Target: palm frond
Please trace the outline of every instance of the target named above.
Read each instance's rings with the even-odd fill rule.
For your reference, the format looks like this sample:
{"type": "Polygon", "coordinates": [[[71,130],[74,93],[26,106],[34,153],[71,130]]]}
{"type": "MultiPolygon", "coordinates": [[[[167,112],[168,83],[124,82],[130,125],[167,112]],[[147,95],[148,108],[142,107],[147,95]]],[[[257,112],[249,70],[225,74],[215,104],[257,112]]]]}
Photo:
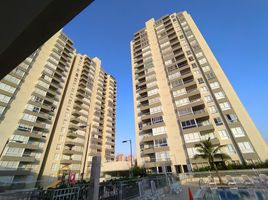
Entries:
{"type": "Polygon", "coordinates": [[[193,158],[193,159],[197,159],[201,158],[204,159],[208,159],[208,155],[204,154],[195,154],[193,158]]]}
{"type": "Polygon", "coordinates": [[[215,155],[218,151],[227,146],[228,145],[220,145],[216,147],[213,151],[213,152],[215,155]]]}
{"type": "Polygon", "coordinates": [[[230,159],[232,158],[228,155],[224,153],[216,153],[215,155],[214,153],[214,158],[218,158],[224,160],[230,159]]]}

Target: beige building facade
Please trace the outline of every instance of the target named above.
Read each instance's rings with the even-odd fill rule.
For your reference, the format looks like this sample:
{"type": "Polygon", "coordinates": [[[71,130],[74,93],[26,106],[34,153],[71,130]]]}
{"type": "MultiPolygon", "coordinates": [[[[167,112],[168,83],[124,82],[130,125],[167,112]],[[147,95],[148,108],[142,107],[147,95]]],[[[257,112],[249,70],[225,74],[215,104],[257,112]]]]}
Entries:
{"type": "Polygon", "coordinates": [[[267,145],[245,109],[199,30],[190,15],[186,11],[165,16],[158,20],[151,19],[146,22],[146,27],[135,33],[131,45],[133,88],[135,119],[137,159],[138,165],[143,166],[155,172],[186,172],[195,168],[207,165],[206,161],[192,159],[197,152],[194,145],[209,137],[214,145],[224,144],[227,146],[222,150],[231,157],[231,162],[238,163],[252,163],[268,159],[268,149],[267,145]]]}
{"type": "Polygon", "coordinates": [[[100,60],[76,53],[72,42],[61,30],[51,38],[16,68],[0,81],[0,127],[1,131],[0,152],[0,184],[15,187],[32,187],[36,185],[46,186],[62,176],[71,172],[76,174],[76,178],[89,178],[92,156],[101,155],[103,161],[114,161],[116,93],[116,80],[102,69],[100,60]]]}

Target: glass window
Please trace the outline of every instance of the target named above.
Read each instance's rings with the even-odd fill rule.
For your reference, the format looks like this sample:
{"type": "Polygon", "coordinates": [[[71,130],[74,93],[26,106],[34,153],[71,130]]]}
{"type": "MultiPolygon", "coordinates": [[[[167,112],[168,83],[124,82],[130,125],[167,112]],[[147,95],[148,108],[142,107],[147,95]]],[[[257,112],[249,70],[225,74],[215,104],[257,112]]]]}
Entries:
{"type": "Polygon", "coordinates": [[[210,68],[207,64],[207,66],[203,66],[202,68],[203,72],[206,72],[210,70],[210,68]]]}
{"type": "Polygon", "coordinates": [[[28,121],[35,122],[37,118],[37,116],[32,115],[24,113],[22,119],[28,121]]]}
{"type": "Polygon", "coordinates": [[[186,105],[190,103],[189,98],[184,98],[176,101],[175,100],[176,106],[181,106],[186,105]]]}
{"type": "Polygon", "coordinates": [[[218,131],[218,133],[221,139],[224,140],[229,139],[229,136],[226,130],[220,130],[222,131],[218,131]]]}
{"type": "Polygon", "coordinates": [[[216,99],[220,100],[219,99],[225,98],[225,96],[223,92],[221,90],[220,92],[215,93],[214,92],[216,99]]]}
{"type": "Polygon", "coordinates": [[[0,81],[0,89],[10,93],[14,93],[16,89],[16,88],[11,86],[4,83],[1,83],[0,81]]]}
{"type": "Polygon", "coordinates": [[[152,130],[154,137],[156,135],[165,134],[166,133],[166,129],[163,125],[162,127],[153,128],[152,130]]]}
{"type": "Polygon", "coordinates": [[[228,144],[226,147],[226,150],[227,152],[233,154],[231,153],[236,153],[236,152],[232,144],[228,144]]]}
{"type": "Polygon", "coordinates": [[[174,91],[173,92],[173,96],[175,97],[183,95],[187,93],[185,88],[181,89],[178,90],[174,91]]]}
{"type": "Polygon", "coordinates": [[[221,103],[219,104],[221,108],[223,111],[227,110],[231,108],[229,103],[227,102],[223,102],[225,103],[221,103]]]}
{"type": "Polygon", "coordinates": [[[218,126],[223,125],[223,123],[221,117],[218,117],[214,118],[214,121],[217,127],[218,126]]]}
{"type": "Polygon", "coordinates": [[[183,129],[191,128],[192,127],[196,127],[197,126],[195,120],[188,120],[186,121],[182,121],[181,124],[183,129]]]}
{"type": "Polygon", "coordinates": [[[207,95],[209,96],[205,96],[204,98],[207,103],[214,101],[213,100],[211,96],[212,95],[207,95]]]}
{"type": "Polygon", "coordinates": [[[231,128],[232,134],[233,132],[234,137],[241,137],[245,136],[245,134],[241,127],[237,127],[235,128],[231,128]]]}
{"type": "Polygon", "coordinates": [[[242,142],[238,143],[238,145],[242,153],[253,153],[254,151],[252,145],[248,142],[242,142]]]}
{"type": "Polygon", "coordinates": [[[201,65],[207,63],[207,62],[206,58],[201,58],[203,59],[198,60],[201,65]]]}
{"type": "Polygon", "coordinates": [[[218,112],[216,106],[214,104],[213,106],[209,106],[209,109],[210,113],[214,113],[218,112]]]}
{"type": "Polygon", "coordinates": [[[212,82],[214,83],[210,83],[210,87],[213,89],[216,89],[220,87],[219,83],[217,82],[212,82]]]}
{"type": "Polygon", "coordinates": [[[201,137],[199,132],[193,132],[195,133],[184,134],[184,138],[186,143],[195,142],[197,142],[201,140],[201,137]]]}

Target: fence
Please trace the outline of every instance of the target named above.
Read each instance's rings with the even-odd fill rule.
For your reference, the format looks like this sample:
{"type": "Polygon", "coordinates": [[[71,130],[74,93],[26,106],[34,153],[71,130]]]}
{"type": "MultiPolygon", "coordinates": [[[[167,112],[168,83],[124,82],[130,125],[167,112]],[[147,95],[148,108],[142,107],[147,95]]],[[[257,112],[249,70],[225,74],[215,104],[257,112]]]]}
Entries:
{"type": "MultiPolygon", "coordinates": [[[[173,188],[174,192],[177,188],[174,185],[175,181],[174,177],[166,175],[168,176],[162,176],[148,177],[137,179],[125,181],[121,181],[101,183],[99,189],[99,200],[127,200],[134,199],[140,197],[149,196],[153,197],[156,195],[155,199],[157,199],[166,193],[169,193],[173,188]]],[[[60,189],[54,189],[40,190],[36,189],[32,190],[27,190],[5,193],[0,194],[0,199],[7,200],[70,200],[86,200],[88,196],[89,185],[88,184],[84,185],[75,185],[75,187],[71,187],[60,189]]]]}

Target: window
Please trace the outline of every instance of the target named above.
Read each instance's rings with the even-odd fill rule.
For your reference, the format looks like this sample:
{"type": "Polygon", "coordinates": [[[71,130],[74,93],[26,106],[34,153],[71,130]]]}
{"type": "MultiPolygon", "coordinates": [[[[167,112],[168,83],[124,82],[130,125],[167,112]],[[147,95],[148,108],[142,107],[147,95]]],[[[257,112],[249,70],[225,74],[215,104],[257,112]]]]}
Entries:
{"type": "Polygon", "coordinates": [[[225,96],[223,92],[221,90],[220,92],[215,93],[214,92],[216,99],[220,100],[219,99],[225,98],[225,96]]]}
{"type": "Polygon", "coordinates": [[[158,93],[158,89],[155,89],[148,91],[148,96],[151,96],[158,93]]]}
{"type": "Polygon", "coordinates": [[[175,100],[176,106],[181,106],[189,104],[190,102],[188,98],[184,98],[176,101],[175,100]]]}
{"type": "Polygon", "coordinates": [[[197,59],[198,58],[203,56],[203,53],[201,52],[197,53],[196,54],[197,59]]]}
{"type": "Polygon", "coordinates": [[[175,97],[180,96],[184,94],[186,94],[186,89],[184,88],[179,90],[173,91],[173,96],[175,97]]]}
{"type": "Polygon", "coordinates": [[[19,124],[17,129],[23,131],[27,131],[31,132],[33,128],[33,126],[26,125],[24,124],[19,124]]]}
{"type": "Polygon", "coordinates": [[[238,145],[242,153],[253,153],[254,151],[251,144],[248,142],[240,142],[242,143],[238,143],[238,145]]]}
{"type": "Polygon", "coordinates": [[[26,73],[20,69],[16,68],[13,70],[14,73],[22,77],[24,77],[22,76],[26,73]]]}
{"type": "Polygon", "coordinates": [[[214,78],[215,76],[213,72],[209,72],[206,74],[206,78],[209,80],[214,78]]]}
{"type": "Polygon", "coordinates": [[[156,116],[158,117],[154,117],[151,119],[153,124],[163,122],[163,117],[161,116],[156,116]]]}
{"type": "Polygon", "coordinates": [[[35,96],[31,96],[33,97],[31,98],[34,102],[41,103],[43,102],[43,99],[39,97],[35,96]]]}
{"type": "Polygon", "coordinates": [[[182,79],[178,79],[178,80],[172,82],[172,88],[182,85],[183,83],[182,79]]]}
{"type": "Polygon", "coordinates": [[[203,59],[198,60],[201,65],[207,63],[207,62],[206,58],[201,58],[203,59]]]}
{"type": "Polygon", "coordinates": [[[225,103],[221,103],[219,104],[222,110],[224,111],[230,109],[230,104],[227,102],[223,102],[225,103]]]}
{"type": "Polygon", "coordinates": [[[203,92],[207,92],[208,90],[206,86],[204,86],[199,89],[203,92]]]}
{"type": "Polygon", "coordinates": [[[198,153],[195,147],[191,147],[193,148],[187,148],[187,150],[189,158],[193,158],[194,156],[194,155],[198,154],[198,153]]]}
{"type": "Polygon", "coordinates": [[[164,134],[166,133],[166,129],[163,125],[162,127],[153,128],[152,130],[153,136],[157,135],[164,134]]]}
{"type": "Polygon", "coordinates": [[[5,76],[4,79],[5,80],[9,81],[15,84],[19,84],[20,83],[20,79],[14,77],[8,74],[8,75],[5,76]]]}
{"type": "Polygon", "coordinates": [[[166,42],[160,45],[160,47],[161,49],[166,47],[170,45],[169,41],[166,42]]]}
{"type": "Polygon", "coordinates": [[[214,121],[217,127],[218,126],[223,125],[222,119],[219,117],[215,118],[214,117],[214,121]]]}
{"type": "Polygon", "coordinates": [[[174,79],[181,76],[181,73],[180,72],[176,72],[176,73],[171,74],[168,76],[170,80],[174,79]]]}
{"type": "Polygon", "coordinates": [[[226,117],[228,121],[228,122],[233,123],[233,122],[237,122],[237,116],[234,114],[227,114],[226,117]]]}
{"type": "Polygon", "coordinates": [[[188,61],[194,61],[194,59],[191,55],[188,59],[190,60],[188,61]]]}
{"type": "Polygon", "coordinates": [[[200,74],[200,71],[199,70],[195,70],[194,73],[195,74],[200,74]]]}
{"type": "Polygon", "coordinates": [[[208,140],[208,138],[213,139],[215,138],[215,136],[213,132],[206,134],[201,136],[201,140],[204,141],[204,140],[208,140]]]}
{"type": "Polygon", "coordinates": [[[46,96],[46,91],[42,90],[43,89],[36,88],[35,91],[35,93],[39,94],[43,96],[46,96]]]}
{"type": "Polygon", "coordinates": [[[28,121],[35,122],[37,118],[37,116],[32,115],[24,113],[22,119],[28,121]]]}
{"type": "Polygon", "coordinates": [[[8,85],[4,83],[0,83],[0,89],[10,93],[14,93],[16,89],[17,88],[8,85]]]}
{"type": "Polygon", "coordinates": [[[184,134],[185,143],[196,142],[200,141],[201,139],[201,137],[199,132],[195,132],[195,133],[184,134]]]}
{"type": "Polygon", "coordinates": [[[0,102],[7,103],[8,103],[11,98],[11,97],[1,94],[0,95],[0,102]]]}
{"type": "Polygon", "coordinates": [[[226,130],[220,130],[222,131],[218,131],[218,133],[221,139],[224,140],[229,139],[229,136],[226,130]]]}
{"type": "Polygon", "coordinates": [[[49,84],[46,83],[42,81],[38,81],[40,82],[38,84],[43,87],[47,89],[48,87],[49,89],[49,84]]]}
{"type": "Polygon", "coordinates": [[[170,159],[169,152],[157,152],[155,153],[156,161],[166,161],[170,159]]]}
{"type": "Polygon", "coordinates": [[[209,109],[210,113],[214,113],[218,112],[216,106],[214,105],[212,106],[210,106],[209,109]]]}
{"type": "Polygon", "coordinates": [[[231,128],[232,134],[233,132],[234,137],[241,137],[245,136],[245,134],[241,127],[237,127],[235,128],[231,128]]]}
{"type": "Polygon", "coordinates": [[[22,156],[22,155],[24,151],[24,149],[22,148],[8,147],[6,152],[5,155],[8,156],[18,156],[18,157],[22,156]]]}
{"type": "Polygon", "coordinates": [[[167,146],[167,143],[166,138],[164,138],[162,139],[154,140],[154,146],[156,147],[167,146]]]}
{"type": "Polygon", "coordinates": [[[198,78],[198,83],[200,84],[204,83],[204,82],[203,78],[198,78]]]}
{"type": "Polygon", "coordinates": [[[191,55],[191,51],[187,50],[189,51],[186,51],[187,56],[188,55],[191,55]]]}
{"type": "Polygon", "coordinates": [[[190,108],[183,108],[185,109],[181,109],[178,111],[178,115],[180,116],[184,116],[190,114],[192,114],[192,109],[190,108]]]}
{"type": "Polygon", "coordinates": [[[212,95],[207,95],[209,96],[205,96],[204,98],[207,103],[214,101],[213,100],[211,96],[212,95]]]}
{"type": "Polygon", "coordinates": [[[191,128],[192,127],[196,127],[197,126],[195,120],[188,120],[186,121],[182,121],[181,124],[183,129],[191,128]]]}
{"type": "Polygon", "coordinates": [[[210,87],[213,89],[216,89],[220,87],[218,82],[212,82],[214,83],[210,83],[210,87]]]}
{"type": "Polygon", "coordinates": [[[26,144],[28,142],[29,138],[30,137],[19,135],[12,135],[11,138],[12,143],[13,142],[17,142],[26,144]]]}
{"type": "Polygon", "coordinates": [[[161,112],[161,106],[157,106],[157,107],[150,108],[150,114],[152,114],[156,113],[161,112]]]}
{"type": "Polygon", "coordinates": [[[195,63],[190,64],[192,65],[192,68],[196,68],[197,66],[197,64],[195,63]]]}
{"type": "Polygon", "coordinates": [[[210,70],[210,68],[207,64],[207,66],[203,66],[202,68],[203,72],[206,72],[210,70]]]}
{"type": "Polygon", "coordinates": [[[158,96],[157,98],[149,99],[149,103],[150,105],[153,104],[160,102],[160,100],[158,96]]]}
{"type": "Polygon", "coordinates": [[[236,152],[232,144],[228,144],[226,147],[226,151],[231,154],[236,153],[236,152]]]}

